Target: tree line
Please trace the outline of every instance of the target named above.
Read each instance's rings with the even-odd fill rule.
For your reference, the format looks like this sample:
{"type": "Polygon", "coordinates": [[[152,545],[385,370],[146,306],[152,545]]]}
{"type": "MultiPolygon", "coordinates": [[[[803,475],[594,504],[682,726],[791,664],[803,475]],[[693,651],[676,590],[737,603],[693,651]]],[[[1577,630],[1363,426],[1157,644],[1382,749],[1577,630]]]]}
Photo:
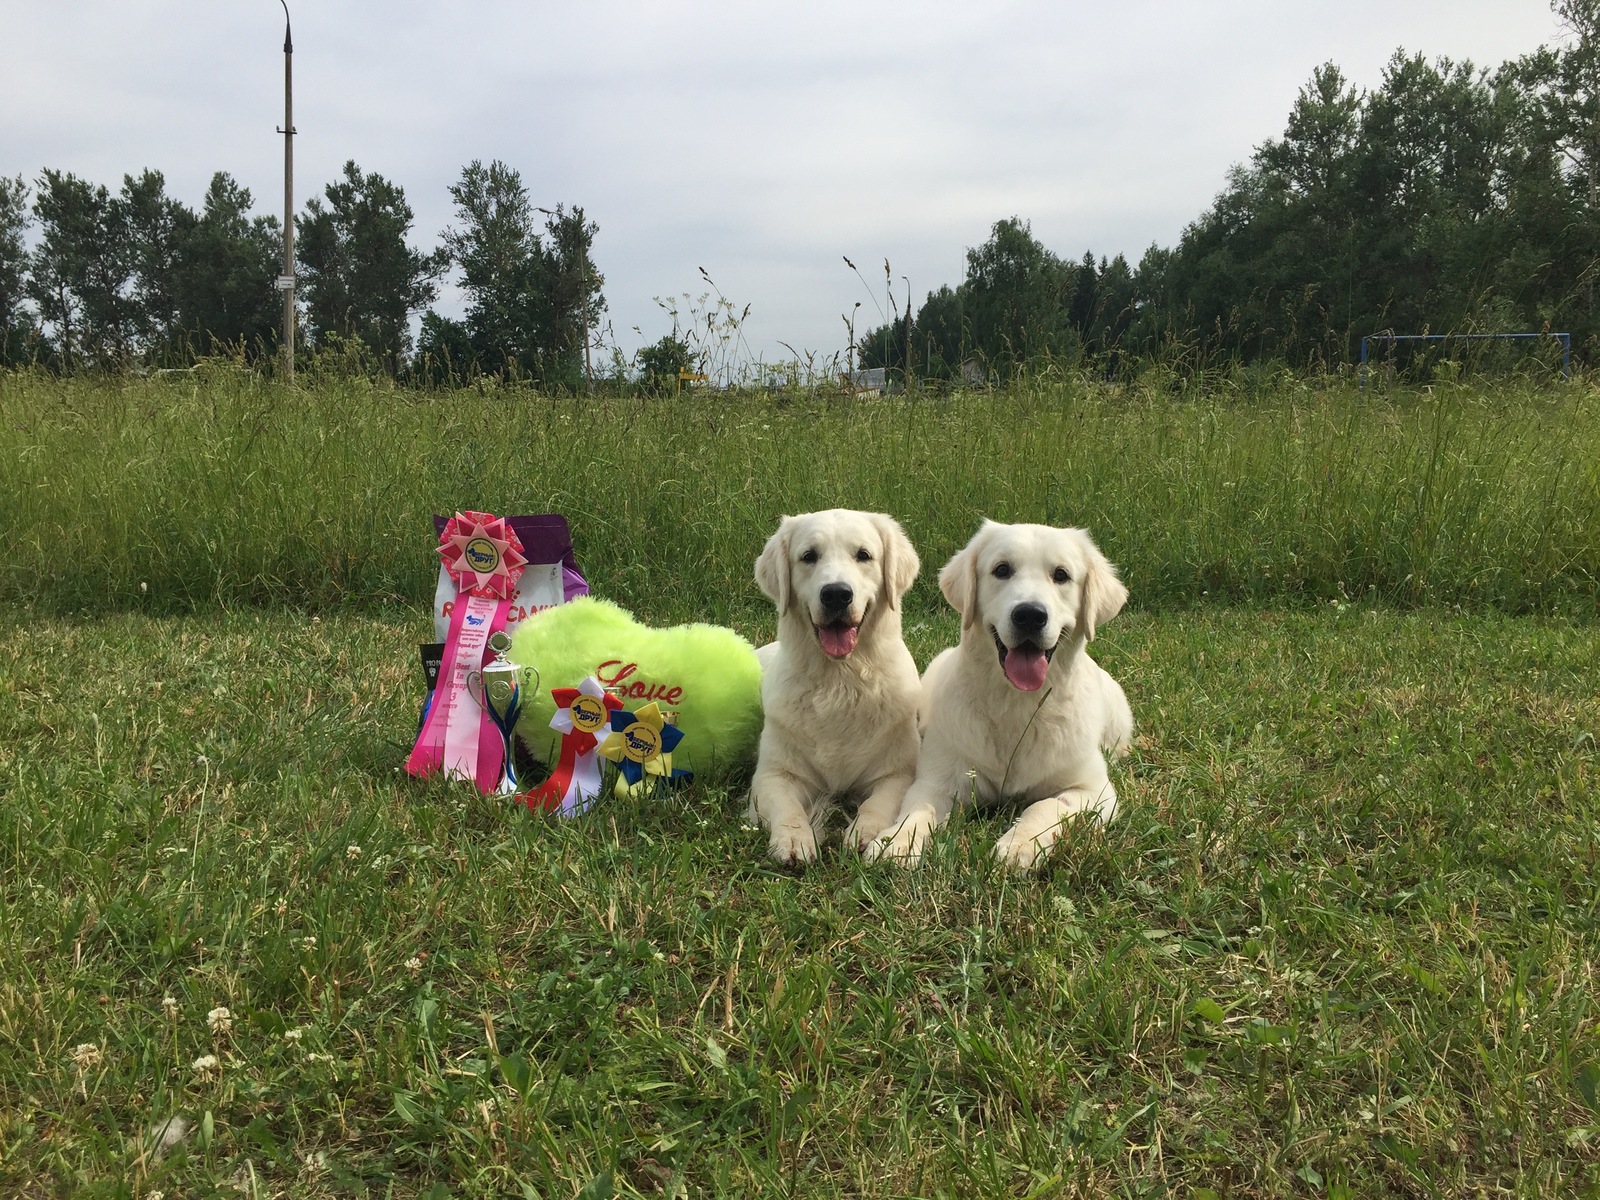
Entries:
{"type": "Polygon", "coordinates": [[[903,312],[859,340],[860,363],[946,379],[966,370],[1000,376],[1037,361],[1094,362],[1111,371],[1129,359],[1190,363],[1269,360],[1301,368],[1330,369],[1354,361],[1362,336],[1386,333],[1569,332],[1576,352],[1594,356],[1600,334],[1595,291],[1600,235],[1600,0],[1558,0],[1552,5],[1566,38],[1493,70],[1396,52],[1372,91],[1355,89],[1333,62],[1319,67],[1294,101],[1284,131],[1231,171],[1225,188],[1169,249],[1153,245],[1134,266],[1122,256],[1063,258],[1044,247],[1020,217],[998,221],[984,245],[967,251],[964,280],[931,292],[915,313],[903,312]]]}
{"type": "MultiPolygon", "coordinates": [[[[997,221],[984,245],[967,250],[965,276],[860,337],[851,323],[851,351],[860,363],[922,378],[1003,377],[1038,362],[1094,365],[1110,373],[1152,358],[1181,367],[1226,360],[1331,370],[1354,360],[1363,335],[1435,332],[1569,332],[1580,356],[1600,349],[1595,284],[1600,251],[1600,0],[1552,0],[1564,39],[1493,70],[1396,52],[1374,90],[1355,89],[1333,62],[1317,68],[1292,105],[1284,131],[1231,170],[1225,188],[1169,249],[1153,244],[1134,266],[1123,256],[1058,257],[1019,216],[997,221]]],[[[473,161],[449,188],[456,219],[431,252],[409,245],[414,216],[401,187],[350,162],[296,218],[298,284],[308,347],[359,347],[387,372],[429,382],[501,374],[575,387],[606,305],[591,253],[597,227],[579,207],[536,208],[515,168],[473,161]],[[432,311],[441,278],[454,269],[468,303],[460,321],[432,311]]],[[[281,340],[281,230],[275,217],[253,214],[251,193],[225,173],[216,174],[198,211],[168,195],[160,171],[125,177],[119,191],[48,169],[34,183],[0,177],[0,363],[40,362],[61,369],[180,366],[222,351],[268,358],[281,340]]],[[[696,353],[676,330],[636,356],[642,381],[670,387],[696,353]]]]}
{"type": "MultiPolygon", "coordinates": [[[[309,348],[357,345],[388,372],[441,380],[474,374],[519,375],[569,387],[582,379],[588,334],[604,313],[603,280],[589,256],[597,229],[580,208],[536,209],[518,172],[500,162],[469,164],[450,188],[457,218],[437,249],[423,253],[409,244],[414,214],[400,186],[351,162],[296,218],[297,289],[309,348]],[[439,280],[455,267],[468,303],[460,321],[426,310],[415,345],[410,333],[413,316],[437,299],[439,280]]],[[[216,173],[198,212],[168,194],[160,171],[125,176],[118,192],[67,173],[46,169],[32,188],[22,177],[0,178],[0,364],[39,363],[62,370],[180,367],[220,352],[269,359],[282,345],[282,300],[275,284],[282,267],[282,228],[275,216],[252,214],[252,194],[226,173],[216,173]]]]}

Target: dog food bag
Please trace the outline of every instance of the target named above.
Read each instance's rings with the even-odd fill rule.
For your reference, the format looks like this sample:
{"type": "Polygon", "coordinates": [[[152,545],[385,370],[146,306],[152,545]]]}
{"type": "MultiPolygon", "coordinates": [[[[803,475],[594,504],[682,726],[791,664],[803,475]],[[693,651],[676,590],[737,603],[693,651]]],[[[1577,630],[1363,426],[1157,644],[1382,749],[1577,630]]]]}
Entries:
{"type": "MultiPolygon", "coordinates": [[[[513,595],[505,629],[508,634],[514,634],[519,624],[528,617],[578,596],[588,594],[589,588],[578,567],[570,532],[565,518],[557,514],[507,517],[522,546],[522,552],[527,561],[513,595]]],[[[433,605],[435,636],[440,643],[446,638],[458,590],[441,562],[433,605]]],[[[448,518],[434,515],[436,536],[442,534],[448,518]]]]}

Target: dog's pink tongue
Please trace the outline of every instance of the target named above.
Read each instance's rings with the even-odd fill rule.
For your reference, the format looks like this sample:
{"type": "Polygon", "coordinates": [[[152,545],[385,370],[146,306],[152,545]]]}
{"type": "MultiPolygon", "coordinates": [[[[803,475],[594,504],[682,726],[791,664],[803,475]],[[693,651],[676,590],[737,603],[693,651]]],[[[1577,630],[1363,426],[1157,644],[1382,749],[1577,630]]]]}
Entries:
{"type": "Polygon", "coordinates": [[[822,647],[829,656],[837,659],[846,657],[853,652],[857,642],[859,627],[844,624],[820,626],[819,634],[822,647]]]}
{"type": "Polygon", "coordinates": [[[1042,687],[1050,662],[1042,650],[1033,649],[1013,648],[1007,650],[1004,662],[1004,671],[1009,681],[1019,690],[1032,691],[1042,687]]]}

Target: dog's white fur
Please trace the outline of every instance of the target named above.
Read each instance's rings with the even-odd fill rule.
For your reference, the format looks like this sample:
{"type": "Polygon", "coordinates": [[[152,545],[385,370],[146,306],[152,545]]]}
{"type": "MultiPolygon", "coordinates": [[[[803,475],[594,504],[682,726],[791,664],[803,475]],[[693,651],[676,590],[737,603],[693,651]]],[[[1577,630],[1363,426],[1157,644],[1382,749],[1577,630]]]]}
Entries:
{"type": "Polygon", "coordinates": [[[755,580],[778,608],[779,640],[760,649],[764,722],[751,792],[751,812],[769,828],[771,856],[791,865],[816,859],[818,834],[833,796],[860,796],[861,802],[846,842],[864,846],[894,820],[915,773],[918,748],[919,683],[916,666],[902,639],[900,601],[919,570],[917,554],[898,523],[886,515],[839,509],[783,518],[755,564],[755,580]],[[822,589],[829,585],[847,584],[853,593],[847,620],[860,626],[854,650],[836,659],[824,651],[818,629],[823,623],[822,589]]]}
{"type": "Polygon", "coordinates": [[[995,855],[1008,866],[1029,870],[1046,858],[1069,817],[1086,812],[1110,822],[1118,808],[1103,752],[1121,754],[1132,736],[1132,715],[1121,687],[1085,652],[1097,627],[1121,610],[1128,596],[1113,567],[1084,530],[1035,526],[986,523],[940,572],[943,595],[962,615],[962,641],[934,658],[923,678],[921,719],[924,737],[916,778],[905,798],[898,822],[868,848],[868,858],[890,858],[908,866],[919,862],[930,836],[958,802],[1018,799],[1028,806],[995,846],[995,855]],[[1028,640],[1055,648],[1042,687],[1030,693],[1012,685],[1002,665],[997,641],[1007,648],[1028,640]],[[1013,615],[1018,604],[1042,605],[1048,615],[1044,630],[1032,639],[1014,629],[1013,615]]]}

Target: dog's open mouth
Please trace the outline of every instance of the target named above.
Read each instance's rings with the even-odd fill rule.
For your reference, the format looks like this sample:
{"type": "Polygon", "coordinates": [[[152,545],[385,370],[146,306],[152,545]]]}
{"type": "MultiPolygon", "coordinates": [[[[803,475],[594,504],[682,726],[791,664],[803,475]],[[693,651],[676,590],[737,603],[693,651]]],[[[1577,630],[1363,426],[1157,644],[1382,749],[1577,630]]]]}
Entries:
{"type": "Polygon", "coordinates": [[[1030,641],[1020,643],[1014,647],[1007,647],[996,630],[991,627],[1000,663],[1009,682],[1019,690],[1030,691],[1038,690],[1043,684],[1056,646],[1042,648],[1030,641]]]}
{"type": "Polygon", "coordinates": [[[840,620],[828,624],[815,626],[816,633],[820,644],[826,654],[832,658],[839,659],[847,657],[856,647],[860,626],[844,620],[840,620]]]}

